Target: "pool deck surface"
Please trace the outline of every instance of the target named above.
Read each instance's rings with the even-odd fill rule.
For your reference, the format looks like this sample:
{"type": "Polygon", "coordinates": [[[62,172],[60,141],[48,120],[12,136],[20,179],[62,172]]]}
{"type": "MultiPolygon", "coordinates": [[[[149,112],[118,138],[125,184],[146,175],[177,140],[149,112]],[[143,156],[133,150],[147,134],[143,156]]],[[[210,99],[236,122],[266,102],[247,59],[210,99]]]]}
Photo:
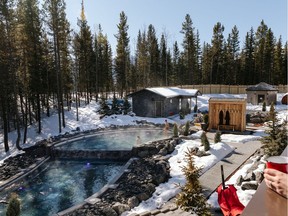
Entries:
{"type": "MultiPolygon", "coordinates": [[[[251,141],[243,143],[239,143],[225,142],[235,148],[234,152],[228,155],[219,162],[212,167],[202,175],[199,179],[200,182],[204,191],[204,196],[207,198],[212,194],[221,183],[221,173],[220,175],[221,170],[220,166],[223,165],[225,178],[226,180],[251,157],[261,146],[261,141],[251,141]]],[[[128,215],[130,216],[148,216],[152,215],[161,216],[188,216],[193,214],[184,211],[177,207],[175,203],[175,198],[173,198],[166,203],[165,203],[161,209],[156,209],[149,212],[143,212],[139,214],[134,213],[128,215]]],[[[215,210],[211,210],[212,215],[217,216],[223,216],[222,212],[218,209],[219,210],[215,210]]],[[[208,139],[212,141],[214,138],[215,133],[209,131],[207,134],[208,139]]]]}

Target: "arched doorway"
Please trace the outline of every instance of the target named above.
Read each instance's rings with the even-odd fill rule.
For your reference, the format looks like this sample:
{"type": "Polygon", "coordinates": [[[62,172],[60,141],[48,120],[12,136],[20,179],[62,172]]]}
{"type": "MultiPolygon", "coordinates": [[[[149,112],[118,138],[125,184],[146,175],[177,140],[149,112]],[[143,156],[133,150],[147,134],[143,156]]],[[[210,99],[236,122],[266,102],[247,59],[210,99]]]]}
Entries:
{"type": "Polygon", "coordinates": [[[225,123],[226,125],[230,125],[230,114],[228,110],[226,112],[225,119],[225,123]]]}
{"type": "Polygon", "coordinates": [[[224,115],[222,109],[219,114],[219,125],[223,125],[223,123],[224,115]]]}

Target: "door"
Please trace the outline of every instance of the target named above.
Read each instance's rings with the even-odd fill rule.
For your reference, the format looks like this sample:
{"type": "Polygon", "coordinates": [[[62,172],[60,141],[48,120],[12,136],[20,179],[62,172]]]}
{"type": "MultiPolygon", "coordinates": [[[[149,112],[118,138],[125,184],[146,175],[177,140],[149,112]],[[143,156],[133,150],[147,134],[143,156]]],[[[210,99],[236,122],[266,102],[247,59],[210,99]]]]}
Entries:
{"type": "Polygon", "coordinates": [[[158,117],[162,117],[162,108],[163,104],[162,106],[162,101],[155,101],[155,107],[156,105],[155,110],[155,116],[158,117]]]}
{"type": "Polygon", "coordinates": [[[258,104],[262,104],[263,103],[265,99],[265,95],[258,95],[258,104]]]}

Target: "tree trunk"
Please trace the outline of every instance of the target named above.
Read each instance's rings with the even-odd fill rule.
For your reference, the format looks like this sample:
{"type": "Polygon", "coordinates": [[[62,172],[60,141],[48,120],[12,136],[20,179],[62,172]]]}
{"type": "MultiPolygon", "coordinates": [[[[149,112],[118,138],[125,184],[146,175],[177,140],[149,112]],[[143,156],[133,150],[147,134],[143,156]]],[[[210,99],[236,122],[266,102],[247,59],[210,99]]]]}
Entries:
{"type": "MultiPolygon", "coordinates": [[[[5,152],[8,152],[9,151],[8,138],[8,127],[7,112],[7,106],[4,105],[7,103],[3,102],[2,103],[2,113],[3,127],[4,131],[3,129],[4,135],[3,133],[4,137],[4,144],[5,152]]],[[[1,101],[3,101],[2,99],[1,101]]],[[[5,101],[5,98],[4,99],[5,101]]]]}
{"type": "Polygon", "coordinates": [[[40,135],[41,131],[41,110],[40,99],[40,95],[41,94],[37,93],[37,108],[38,122],[38,132],[40,135]]]}

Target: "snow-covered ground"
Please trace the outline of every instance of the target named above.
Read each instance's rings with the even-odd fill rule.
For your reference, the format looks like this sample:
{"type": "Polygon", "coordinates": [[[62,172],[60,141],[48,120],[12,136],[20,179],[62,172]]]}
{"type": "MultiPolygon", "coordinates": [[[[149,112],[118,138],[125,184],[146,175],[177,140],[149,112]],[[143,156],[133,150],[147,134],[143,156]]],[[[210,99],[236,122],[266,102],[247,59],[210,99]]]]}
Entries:
{"type": "MultiPolygon", "coordinates": [[[[99,108],[99,105],[92,101],[90,104],[79,108],[79,121],[76,121],[76,110],[74,106],[70,111],[65,113],[66,127],[62,129],[62,133],[69,132],[79,127],[81,131],[99,128],[108,127],[112,125],[137,125],[136,121],[145,120],[149,122],[164,124],[165,118],[148,118],[124,115],[114,115],[100,119],[100,115],[96,112],[99,108]]],[[[177,146],[175,151],[171,155],[169,160],[171,168],[171,177],[168,182],[158,186],[152,197],[135,208],[130,211],[135,213],[154,209],[162,205],[179,192],[179,188],[175,186],[175,183],[185,184],[185,178],[180,167],[185,165],[184,155],[188,148],[195,147],[203,148],[199,139],[197,140],[187,140],[177,146]]],[[[209,151],[211,155],[203,157],[195,157],[195,165],[203,168],[203,173],[223,158],[234,149],[225,143],[230,141],[243,143],[257,139],[264,135],[264,128],[259,128],[258,132],[251,135],[238,135],[226,134],[221,136],[222,142],[215,144],[210,142],[211,148],[209,151]]],[[[23,147],[27,147],[33,145],[37,141],[58,135],[58,116],[55,114],[50,117],[42,119],[42,134],[37,134],[37,123],[28,127],[27,142],[23,147]]],[[[9,133],[9,141],[10,151],[5,154],[3,140],[3,133],[0,133],[0,164],[8,157],[19,153],[15,146],[16,132],[9,133]]],[[[246,94],[233,95],[227,94],[207,94],[198,97],[198,109],[202,111],[208,110],[208,101],[210,97],[230,97],[245,98],[246,94]]],[[[288,114],[286,105],[280,105],[281,98],[285,94],[278,94],[276,109],[279,119],[287,119],[288,114]]],[[[246,206],[253,194],[238,190],[237,193],[242,203],[246,206]]],[[[188,120],[192,120],[193,115],[185,115],[185,119],[180,120],[178,115],[168,119],[168,123],[174,123],[183,124],[188,120]]],[[[249,165],[240,170],[229,180],[229,184],[234,184],[238,176],[247,170],[249,165]]],[[[247,104],[247,110],[261,111],[262,107],[247,104]]],[[[217,197],[214,195],[209,198],[209,203],[217,206],[217,197]]],[[[192,135],[200,137],[202,130],[192,135]]],[[[270,110],[269,105],[266,110],[270,110]]]]}

